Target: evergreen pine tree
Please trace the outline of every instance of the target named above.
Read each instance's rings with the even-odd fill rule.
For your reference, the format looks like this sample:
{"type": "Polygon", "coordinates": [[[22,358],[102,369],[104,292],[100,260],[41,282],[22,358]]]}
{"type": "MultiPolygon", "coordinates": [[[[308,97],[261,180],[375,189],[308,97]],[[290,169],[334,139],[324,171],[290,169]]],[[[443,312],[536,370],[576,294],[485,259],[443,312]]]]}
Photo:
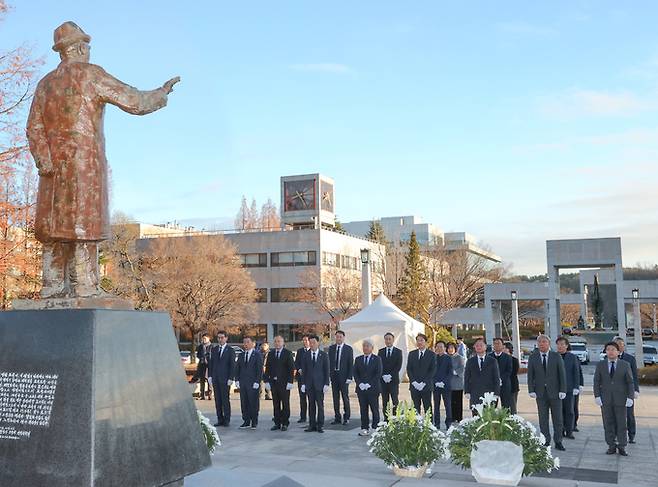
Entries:
{"type": "Polygon", "coordinates": [[[386,245],[387,243],[385,233],[380,221],[376,220],[371,221],[369,230],[365,237],[369,239],[376,242],[380,244],[386,245]]]}
{"type": "Polygon", "coordinates": [[[406,256],[406,266],[397,293],[397,301],[402,310],[412,317],[424,323],[428,323],[429,317],[430,294],[427,284],[427,270],[421,256],[420,249],[415,232],[412,232],[408,245],[408,252],[406,256]]]}

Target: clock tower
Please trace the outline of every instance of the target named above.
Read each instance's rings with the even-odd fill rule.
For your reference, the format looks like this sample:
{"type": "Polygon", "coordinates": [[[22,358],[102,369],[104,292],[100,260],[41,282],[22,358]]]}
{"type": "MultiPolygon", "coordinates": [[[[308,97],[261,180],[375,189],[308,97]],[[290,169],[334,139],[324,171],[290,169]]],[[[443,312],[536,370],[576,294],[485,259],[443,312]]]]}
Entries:
{"type": "Polygon", "coordinates": [[[303,227],[308,226],[319,227],[323,224],[333,226],[335,225],[334,180],[320,174],[307,174],[281,177],[281,218],[282,224],[303,227]]]}

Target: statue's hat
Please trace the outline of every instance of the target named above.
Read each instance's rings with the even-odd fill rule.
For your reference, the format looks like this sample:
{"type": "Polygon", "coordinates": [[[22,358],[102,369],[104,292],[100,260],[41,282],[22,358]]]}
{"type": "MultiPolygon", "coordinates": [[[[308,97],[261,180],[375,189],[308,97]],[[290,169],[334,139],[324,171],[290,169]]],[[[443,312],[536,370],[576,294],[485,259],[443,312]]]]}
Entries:
{"type": "Polygon", "coordinates": [[[82,30],[78,25],[71,21],[65,22],[55,29],[54,34],[54,44],[52,48],[55,51],[60,51],[77,42],[83,41],[89,43],[92,38],[82,30]]]}

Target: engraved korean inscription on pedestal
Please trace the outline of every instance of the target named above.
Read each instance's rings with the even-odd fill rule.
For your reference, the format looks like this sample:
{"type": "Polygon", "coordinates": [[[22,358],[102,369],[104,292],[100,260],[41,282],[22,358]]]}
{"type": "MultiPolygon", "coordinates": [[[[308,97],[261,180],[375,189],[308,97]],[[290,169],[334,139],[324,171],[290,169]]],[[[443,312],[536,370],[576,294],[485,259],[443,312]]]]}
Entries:
{"type": "Polygon", "coordinates": [[[43,374],[12,372],[1,371],[0,376],[0,439],[11,440],[26,440],[30,438],[34,428],[47,428],[50,424],[50,420],[57,387],[58,374],[43,374]]]}

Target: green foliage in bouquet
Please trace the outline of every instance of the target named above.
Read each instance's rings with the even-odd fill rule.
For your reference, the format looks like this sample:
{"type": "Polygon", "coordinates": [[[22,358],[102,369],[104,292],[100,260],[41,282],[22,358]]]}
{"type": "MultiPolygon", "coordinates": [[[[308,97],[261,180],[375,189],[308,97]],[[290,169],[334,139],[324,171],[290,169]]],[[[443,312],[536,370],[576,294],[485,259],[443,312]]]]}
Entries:
{"type": "Polygon", "coordinates": [[[221,443],[219,436],[216,429],[212,424],[208,418],[204,416],[201,412],[197,410],[199,422],[203,433],[205,442],[207,446],[209,453],[212,454],[221,443]]]}
{"type": "Polygon", "coordinates": [[[389,410],[389,422],[380,424],[369,440],[370,452],[385,462],[388,466],[404,468],[409,467],[420,467],[431,464],[445,455],[445,435],[438,430],[433,424],[429,413],[424,416],[419,415],[412,406],[402,402],[399,406],[396,414],[392,415],[389,410]]]}
{"type": "Polygon", "coordinates": [[[559,468],[559,458],[552,456],[550,447],[544,447],[545,439],[542,434],[538,434],[534,425],[518,415],[511,415],[507,408],[496,408],[496,402],[497,398],[494,394],[486,393],[482,403],[477,405],[478,416],[462,420],[458,425],[454,425],[447,431],[449,442],[449,452],[452,462],[465,468],[470,468],[471,452],[477,442],[484,440],[508,441],[522,447],[523,451],[524,468],[523,475],[527,476],[540,471],[550,472],[554,469],[559,468]]]}

